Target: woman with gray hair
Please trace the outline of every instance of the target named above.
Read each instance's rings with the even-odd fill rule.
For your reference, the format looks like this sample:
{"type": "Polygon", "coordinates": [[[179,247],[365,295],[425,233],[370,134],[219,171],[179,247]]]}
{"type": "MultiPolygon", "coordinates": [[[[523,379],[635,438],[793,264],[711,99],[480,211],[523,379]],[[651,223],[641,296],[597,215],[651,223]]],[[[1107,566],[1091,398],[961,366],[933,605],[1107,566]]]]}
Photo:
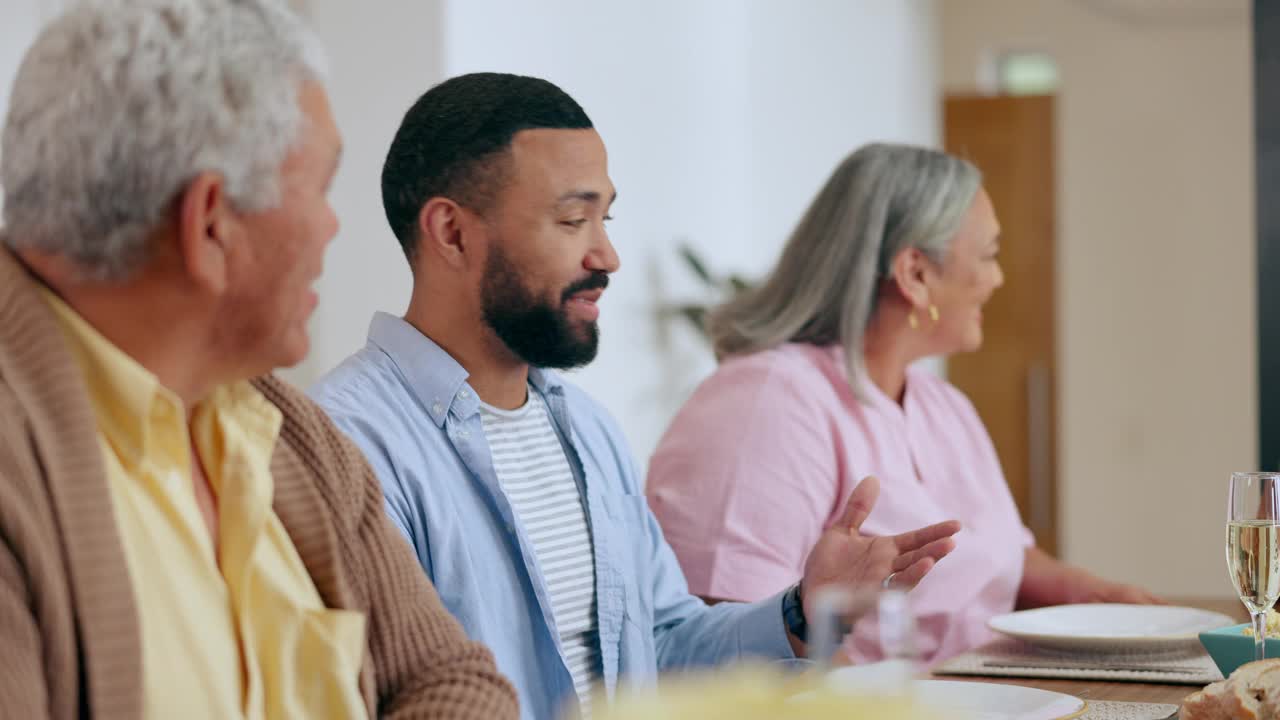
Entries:
{"type": "MultiPolygon", "coordinates": [[[[940,660],[990,640],[987,619],[1014,608],[1077,602],[1157,602],[1141,589],[1108,582],[1058,561],[1036,548],[1014,505],[991,440],[970,401],[955,387],[911,363],[923,357],[977,350],[982,342],[982,307],[1004,280],[998,260],[999,226],[976,167],[938,150],[876,143],[857,150],[840,164],[805,213],[765,282],[711,313],[708,324],[721,366],[690,398],[662,439],[651,462],[647,490],[651,506],[686,573],[692,591],[709,600],[749,601],[767,597],[800,579],[809,549],[834,522],[860,479],[872,475],[884,486],[863,531],[886,536],[954,517],[963,523],[956,549],[911,592],[920,630],[916,648],[926,660],[940,660]]],[[[858,636],[848,648],[854,660],[874,660],[883,654],[875,638],[858,636]]]]}

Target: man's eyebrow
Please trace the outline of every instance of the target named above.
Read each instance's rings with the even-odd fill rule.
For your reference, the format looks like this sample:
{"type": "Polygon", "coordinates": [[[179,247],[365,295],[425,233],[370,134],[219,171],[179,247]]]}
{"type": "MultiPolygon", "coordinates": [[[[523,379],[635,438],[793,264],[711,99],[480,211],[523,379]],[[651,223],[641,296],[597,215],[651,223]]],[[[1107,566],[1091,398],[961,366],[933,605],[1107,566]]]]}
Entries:
{"type": "MultiPolygon", "coordinates": [[[[584,201],[590,203],[598,203],[602,197],[601,193],[595,191],[577,190],[568,192],[558,198],[556,204],[561,205],[573,201],[584,201]]],[[[610,206],[616,200],[618,192],[614,191],[611,196],[608,203],[610,206]]]]}

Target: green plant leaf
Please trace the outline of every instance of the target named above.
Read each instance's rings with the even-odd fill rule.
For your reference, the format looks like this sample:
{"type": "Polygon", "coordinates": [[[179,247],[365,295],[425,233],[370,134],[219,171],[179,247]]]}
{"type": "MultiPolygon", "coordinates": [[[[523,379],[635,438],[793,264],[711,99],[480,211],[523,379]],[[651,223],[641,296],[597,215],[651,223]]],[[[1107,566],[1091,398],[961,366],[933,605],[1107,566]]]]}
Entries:
{"type": "Polygon", "coordinates": [[[703,261],[693,249],[688,245],[682,243],[678,248],[679,253],[693,273],[705,283],[713,286],[717,283],[703,261]]]}
{"type": "Polygon", "coordinates": [[[705,325],[705,319],[707,311],[706,306],[689,304],[680,306],[677,309],[681,316],[685,317],[697,331],[705,336],[706,332],[705,325]]]}
{"type": "Polygon", "coordinates": [[[728,277],[728,282],[736,294],[753,288],[752,283],[739,275],[733,274],[728,277]]]}

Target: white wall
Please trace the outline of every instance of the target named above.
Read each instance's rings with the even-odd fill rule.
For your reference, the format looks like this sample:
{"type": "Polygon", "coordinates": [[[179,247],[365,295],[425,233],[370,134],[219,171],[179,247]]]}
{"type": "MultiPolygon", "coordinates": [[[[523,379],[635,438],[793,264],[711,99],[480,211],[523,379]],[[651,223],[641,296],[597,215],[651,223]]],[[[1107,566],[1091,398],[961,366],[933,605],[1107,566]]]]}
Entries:
{"type": "Polygon", "coordinates": [[[674,258],[677,239],[686,238],[716,267],[758,274],[771,264],[796,218],[836,163],[852,148],[873,138],[935,143],[938,135],[936,59],[932,1],[926,0],[812,0],[807,3],[656,0],[643,3],[600,3],[566,0],[517,5],[499,0],[449,2],[446,13],[446,72],[497,70],[540,75],[559,83],[587,109],[610,150],[610,172],[620,193],[611,234],[624,263],[602,300],[602,346],[598,359],[575,378],[620,419],[642,468],[671,416],[696,381],[713,367],[708,350],[684,325],[657,322],[656,303],[697,296],[699,288],[674,258]]]}
{"type": "MultiPolygon", "coordinates": [[[[938,134],[936,45],[933,0],[809,0],[802,4],[773,0],[654,0],[643,2],[465,0],[364,4],[341,0],[309,0],[304,3],[331,56],[330,94],[347,149],[331,196],[343,227],[327,255],[319,308],[312,322],[313,350],[306,363],[285,374],[304,386],[364,343],[369,316],[378,309],[401,313],[409,298],[410,276],[381,210],[379,175],[383,156],[403,113],[420,93],[449,75],[482,69],[542,75],[560,84],[583,104],[605,138],[619,198],[611,231],[624,265],[603,299],[601,356],[575,378],[619,417],[642,468],[671,415],[713,362],[701,339],[679,321],[658,322],[658,303],[704,298],[700,287],[673,256],[677,240],[689,239],[715,267],[756,275],[768,268],[809,198],[844,154],[863,142],[882,138],[935,144],[938,134]]],[[[0,0],[5,11],[0,31],[16,38],[0,45],[0,76],[9,71],[34,30],[39,0],[0,0]]]]}
{"type": "MultiPolygon", "coordinates": [[[[24,51],[34,39],[42,17],[41,3],[37,0],[0,0],[0,126],[7,115],[8,101],[12,83],[24,51]]],[[[3,194],[0,192],[0,210],[3,210],[3,194]]]]}
{"type": "Polygon", "coordinates": [[[1058,255],[1059,479],[1061,547],[1066,557],[1108,575],[1173,594],[1230,595],[1223,554],[1226,481],[1230,471],[1254,468],[1257,442],[1251,29],[1246,0],[1206,0],[1213,22],[1164,21],[1159,3],[1140,4],[1157,17],[1101,14],[1070,0],[954,0],[942,3],[943,77],[947,90],[973,90],[982,57],[1002,48],[1044,49],[1058,59],[1062,80],[1058,121],[1059,213],[1058,255]]]}
{"type": "Polygon", "coordinates": [[[347,0],[308,0],[308,14],[329,55],[328,86],[336,120],[344,140],[343,158],[330,197],[342,227],[325,257],[325,271],[317,287],[321,300],[311,323],[312,351],[305,364],[283,374],[299,385],[307,385],[365,343],[368,322],[374,310],[385,310],[398,314],[406,308],[412,284],[408,267],[382,210],[380,179],[385,153],[405,111],[425,89],[442,80],[441,1],[428,0],[372,6],[347,0]]]}
{"type": "Polygon", "coordinates": [[[23,53],[34,37],[40,16],[37,0],[0,0],[0,112],[5,111],[13,78],[23,53]]]}

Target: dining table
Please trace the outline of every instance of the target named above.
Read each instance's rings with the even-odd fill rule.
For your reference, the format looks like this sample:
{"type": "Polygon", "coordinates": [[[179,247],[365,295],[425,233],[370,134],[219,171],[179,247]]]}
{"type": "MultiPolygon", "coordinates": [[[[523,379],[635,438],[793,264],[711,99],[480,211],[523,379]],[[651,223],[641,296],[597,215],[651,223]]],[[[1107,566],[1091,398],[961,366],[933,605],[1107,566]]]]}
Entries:
{"type": "MultiPolygon", "coordinates": [[[[1071,695],[1089,701],[1107,701],[1180,704],[1186,696],[1200,689],[1201,686],[1120,681],[1081,680],[977,676],[934,675],[939,679],[1019,685],[1071,695]]],[[[1235,618],[1240,622],[1248,621],[1248,614],[1238,599],[1221,597],[1182,597],[1168,599],[1171,604],[1216,611],[1235,618]]]]}

